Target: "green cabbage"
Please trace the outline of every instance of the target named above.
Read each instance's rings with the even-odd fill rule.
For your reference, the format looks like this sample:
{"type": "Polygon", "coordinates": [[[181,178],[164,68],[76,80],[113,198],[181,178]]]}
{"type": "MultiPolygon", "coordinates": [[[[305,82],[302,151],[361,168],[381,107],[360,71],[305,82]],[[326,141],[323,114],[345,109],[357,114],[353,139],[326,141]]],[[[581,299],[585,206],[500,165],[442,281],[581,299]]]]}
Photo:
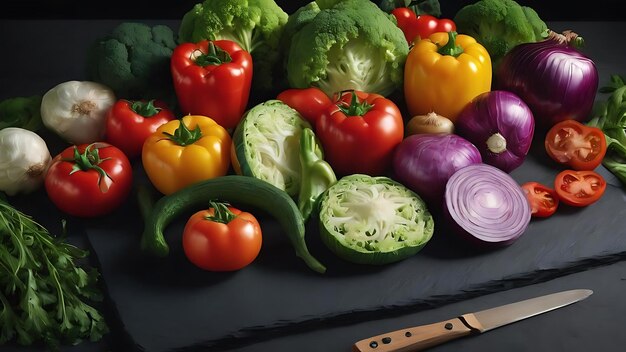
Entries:
{"type": "Polygon", "coordinates": [[[301,176],[300,151],[300,139],[304,128],[311,128],[310,124],[295,110],[279,100],[270,100],[255,106],[246,113],[234,132],[233,139],[236,157],[241,169],[241,174],[255,177],[270,183],[280,189],[285,190],[290,196],[296,196],[300,190],[301,176]]]}
{"type": "Polygon", "coordinates": [[[418,195],[399,183],[383,176],[376,177],[360,174],[354,174],[342,178],[325,192],[321,199],[319,216],[322,239],[329,249],[344,259],[352,262],[364,264],[385,264],[402,260],[419,252],[432,237],[434,230],[434,221],[424,202],[418,195]]]}

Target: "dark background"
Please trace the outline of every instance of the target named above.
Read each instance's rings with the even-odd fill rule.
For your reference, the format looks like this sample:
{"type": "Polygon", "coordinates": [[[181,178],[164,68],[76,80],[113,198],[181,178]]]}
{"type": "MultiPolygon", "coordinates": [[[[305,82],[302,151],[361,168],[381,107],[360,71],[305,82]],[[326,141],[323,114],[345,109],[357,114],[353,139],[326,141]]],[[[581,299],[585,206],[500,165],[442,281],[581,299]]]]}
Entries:
{"type": "MultiPolygon", "coordinates": [[[[107,0],[101,1],[67,0],[2,0],[0,7],[0,19],[179,19],[197,3],[202,1],[196,0],[170,0],[166,2],[159,2],[152,0],[107,0]]],[[[601,20],[609,20],[613,21],[626,20],[620,0],[601,0],[577,2],[565,1],[535,0],[518,0],[520,4],[534,8],[544,21],[601,20]]],[[[444,17],[452,17],[461,6],[474,2],[476,0],[440,0],[444,17]]],[[[286,12],[291,13],[310,0],[278,0],[276,1],[286,12]]]]}

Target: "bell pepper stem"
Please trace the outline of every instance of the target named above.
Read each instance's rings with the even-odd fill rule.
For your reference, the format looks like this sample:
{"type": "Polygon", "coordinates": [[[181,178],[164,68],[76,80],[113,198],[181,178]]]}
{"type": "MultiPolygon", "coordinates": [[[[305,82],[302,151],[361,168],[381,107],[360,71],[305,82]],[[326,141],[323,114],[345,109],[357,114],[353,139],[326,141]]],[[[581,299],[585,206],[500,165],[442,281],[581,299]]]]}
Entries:
{"type": "Polygon", "coordinates": [[[446,55],[450,56],[457,57],[463,53],[463,48],[456,44],[457,32],[451,30],[448,34],[448,42],[443,46],[438,49],[438,53],[442,55],[446,55]]]}
{"type": "Polygon", "coordinates": [[[200,127],[198,124],[194,130],[190,130],[185,124],[181,118],[179,127],[175,130],[174,134],[163,132],[170,140],[177,144],[181,146],[185,146],[190,145],[202,138],[202,132],[200,127]]]}
{"type": "Polygon", "coordinates": [[[204,67],[210,65],[220,65],[224,63],[228,63],[232,61],[232,58],[228,52],[220,48],[211,41],[208,44],[208,53],[202,53],[204,52],[194,53],[199,54],[192,59],[196,65],[204,67]]]}
{"type": "Polygon", "coordinates": [[[316,140],[314,132],[309,128],[305,128],[302,132],[300,143],[300,155],[299,153],[302,174],[300,190],[298,196],[298,207],[306,222],[312,214],[319,196],[338,180],[332,168],[327,162],[323,160],[323,154],[316,140]]]}

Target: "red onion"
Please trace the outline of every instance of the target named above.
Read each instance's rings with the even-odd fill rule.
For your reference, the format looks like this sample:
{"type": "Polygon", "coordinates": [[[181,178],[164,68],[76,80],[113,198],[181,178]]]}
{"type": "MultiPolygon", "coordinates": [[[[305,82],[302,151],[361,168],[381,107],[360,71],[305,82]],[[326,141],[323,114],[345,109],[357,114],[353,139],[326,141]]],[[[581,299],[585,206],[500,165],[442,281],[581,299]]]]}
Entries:
{"type": "Polygon", "coordinates": [[[465,107],[457,118],[456,125],[456,132],[476,146],[481,153],[483,162],[494,166],[508,173],[522,164],[532,144],[535,124],[533,114],[527,105],[515,94],[507,91],[497,90],[483,93],[476,97],[469,103],[465,107]]]}
{"type": "Polygon", "coordinates": [[[544,128],[548,128],[557,123],[566,119],[574,119],[582,122],[589,119],[598,87],[598,73],[594,62],[588,57],[576,49],[554,39],[550,39],[539,42],[521,44],[515,47],[506,54],[497,68],[493,88],[512,91],[517,94],[530,108],[534,115],[536,123],[544,128]]]}
{"type": "Polygon", "coordinates": [[[417,134],[406,137],[396,148],[392,164],[396,179],[415,192],[427,202],[429,206],[440,207],[442,203],[446,183],[449,177],[457,170],[468,165],[482,162],[480,153],[474,145],[465,139],[455,134],[417,134]]]}
{"type": "Polygon", "coordinates": [[[509,245],[519,238],[525,231],[531,219],[531,210],[526,197],[520,185],[508,174],[493,166],[484,163],[469,165],[459,170],[450,177],[446,185],[444,214],[449,218],[461,237],[474,243],[489,247],[509,245]]]}

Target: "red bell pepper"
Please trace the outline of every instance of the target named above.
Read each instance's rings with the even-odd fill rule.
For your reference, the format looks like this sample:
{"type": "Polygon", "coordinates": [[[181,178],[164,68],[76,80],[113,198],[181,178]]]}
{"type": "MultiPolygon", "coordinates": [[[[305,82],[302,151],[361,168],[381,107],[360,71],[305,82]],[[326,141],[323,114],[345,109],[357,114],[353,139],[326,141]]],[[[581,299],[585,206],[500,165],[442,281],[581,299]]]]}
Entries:
{"type": "Polygon", "coordinates": [[[425,14],[417,15],[409,7],[401,7],[393,10],[392,15],[397,19],[397,25],[403,32],[408,43],[412,44],[418,35],[421,38],[427,38],[432,34],[436,32],[445,32],[456,31],[456,25],[451,19],[439,19],[431,15],[425,14]]]}
{"type": "Polygon", "coordinates": [[[277,99],[282,101],[302,115],[314,128],[318,120],[322,113],[329,105],[333,104],[333,101],[320,89],[316,87],[310,87],[308,88],[290,88],[285,90],[278,94],[277,99]]]}
{"type": "Polygon", "coordinates": [[[210,117],[223,127],[227,129],[233,129],[241,119],[248,103],[253,71],[253,63],[251,55],[236,43],[229,40],[210,41],[204,40],[197,43],[183,43],[174,48],[171,59],[171,70],[175,89],[180,107],[184,114],[199,115],[210,117]]]}
{"type": "Polygon", "coordinates": [[[338,94],[333,103],[320,116],[316,125],[316,132],[324,149],[325,158],[337,174],[343,176],[350,174],[359,173],[375,176],[385,174],[391,165],[393,150],[404,138],[404,125],[401,113],[397,105],[390,100],[378,94],[355,91],[349,91],[338,94]]]}

